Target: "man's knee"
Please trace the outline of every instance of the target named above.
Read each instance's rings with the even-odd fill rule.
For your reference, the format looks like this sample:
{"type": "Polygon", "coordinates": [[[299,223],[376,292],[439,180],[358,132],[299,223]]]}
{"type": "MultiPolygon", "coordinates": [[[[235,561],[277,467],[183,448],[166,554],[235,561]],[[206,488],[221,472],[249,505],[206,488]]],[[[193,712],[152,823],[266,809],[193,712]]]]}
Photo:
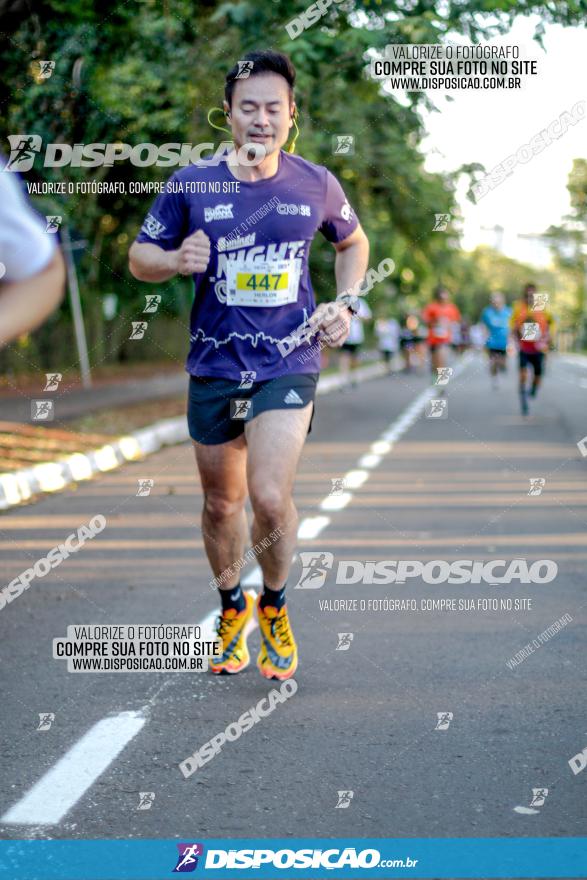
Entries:
{"type": "Polygon", "coordinates": [[[255,517],[258,522],[264,523],[269,527],[273,528],[284,525],[285,521],[291,516],[292,501],[290,491],[279,486],[269,484],[256,487],[250,487],[250,493],[251,503],[255,517]]]}
{"type": "Polygon", "coordinates": [[[234,498],[218,492],[207,492],[204,498],[204,509],[205,513],[210,520],[217,523],[221,523],[242,511],[244,507],[246,496],[238,497],[234,498]]]}

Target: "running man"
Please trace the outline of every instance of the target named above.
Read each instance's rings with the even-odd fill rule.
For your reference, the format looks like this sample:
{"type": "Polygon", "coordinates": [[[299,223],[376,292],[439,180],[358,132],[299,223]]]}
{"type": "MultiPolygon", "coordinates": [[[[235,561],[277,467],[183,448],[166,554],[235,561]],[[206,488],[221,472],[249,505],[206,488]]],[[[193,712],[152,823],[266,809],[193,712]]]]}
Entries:
{"type": "Polygon", "coordinates": [[[351,312],[346,300],[316,307],[308,267],[309,247],[318,230],[334,245],[336,286],[339,296],[361,284],[368,265],[368,241],[338,181],[327,169],[283,151],[296,115],[294,92],[295,70],[289,58],[275,51],[247,53],[250,74],[239,78],[240,65],[235,65],[226,76],[224,110],[234,145],[225,162],[184,167],[171,177],[175,185],[156,199],[129,254],[130,271],[137,279],[157,283],[178,275],[194,275],[195,295],[191,316],[191,344],[186,367],[190,375],[188,421],[204,495],[202,529],[206,552],[219,590],[222,607],[217,629],[224,654],[209,665],[214,673],[238,673],[248,665],[247,633],[254,611],[253,599],[242,591],[235,565],[243,556],[249,535],[244,506],[248,493],[253,511],[252,539],[265,584],[256,606],[262,640],[257,666],[265,678],[289,679],[297,669],[298,655],[285,604],[285,589],[295,544],[298,518],[291,494],[298,462],[311,421],[321,356],[315,336],[301,332],[310,324],[329,346],[341,347],[349,331],[351,312]],[[250,143],[262,154],[260,164],[246,164],[250,143]]]}
{"type": "Polygon", "coordinates": [[[499,388],[499,374],[506,371],[507,357],[507,347],[509,335],[509,330],[512,311],[510,307],[506,305],[503,293],[494,291],[490,296],[490,305],[486,306],[481,315],[480,319],[487,329],[487,338],[485,343],[489,358],[490,375],[493,389],[499,388]]]}
{"type": "Polygon", "coordinates": [[[397,320],[393,317],[383,317],[383,315],[375,321],[375,331],[378,341],[378,348],[383,357],[384,362],[386,366],[387,373],[391,376],[393,369],[393,363],[398,351],[400,336],[400,326],[397,320]]]}
{"type": "Polygon", "coordinates": [[[363,322],[372,318],[372,313],[364,298],[356,300],[356,313],[352,316],[350,329],[345,342],[341,345],[340,362],[340,374],[345,384],[340,387],[343,391],[345,385],[355,387],[357,383],[354,378],[354,374],[359,364],[359,355],[365,340],[363,322]]]}
{"type": "Polygon", "coordinates": [[[539,388],[544,369],[544,358],[552,342],[552,334],[554,327],[554,320],[550,312],[538,300],[537,290],[535,284],[529,283],[524,287],[521,300],[514,303],[511,319],[511,330],[518,341],[519,351],[519,387],[521,411],[523,415],[528,415],[528,397],[535,397],[539,388]],[[533,374],[532,386],[527,390],[528,365],[532,366],[533,374]]]}
{"type": "Polygon", "coordinates": [[[455,304],[450,301],[449,291],[444,286],[438,286],[434,293],[434,300],[425,307],[422,313],[422,317],[428,328],[427,342],[431,353],[431,366],[436,380],[438,369],[448,366],[448,351],[452,341],[451,330],[451,325],[461,321],[460,311],[455,304]]]}

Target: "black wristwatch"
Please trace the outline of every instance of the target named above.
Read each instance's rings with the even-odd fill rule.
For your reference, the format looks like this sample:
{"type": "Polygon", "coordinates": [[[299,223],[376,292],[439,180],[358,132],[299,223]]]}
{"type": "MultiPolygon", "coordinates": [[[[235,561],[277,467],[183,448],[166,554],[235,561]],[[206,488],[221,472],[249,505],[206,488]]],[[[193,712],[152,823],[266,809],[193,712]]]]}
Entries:
{"type": "Polygon", "coordinates": [[[358,296],[353,294],[344,293],[336,297],[336,301],[341,302],[347,307],[353,317],[358,315],[359,311],[358,300],[358,296]]]}

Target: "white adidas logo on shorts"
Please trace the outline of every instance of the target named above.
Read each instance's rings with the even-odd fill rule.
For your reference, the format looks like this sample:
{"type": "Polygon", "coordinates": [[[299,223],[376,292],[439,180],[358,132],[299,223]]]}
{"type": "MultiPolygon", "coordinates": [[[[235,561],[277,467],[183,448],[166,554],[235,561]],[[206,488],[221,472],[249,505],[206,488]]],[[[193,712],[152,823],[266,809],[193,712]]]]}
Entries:
{"type": "Polygon", "coordinates": [[[287,404],[303,404],[303,400],[299,395],[294,389],[290,389],[283,400],[287,404]]]}

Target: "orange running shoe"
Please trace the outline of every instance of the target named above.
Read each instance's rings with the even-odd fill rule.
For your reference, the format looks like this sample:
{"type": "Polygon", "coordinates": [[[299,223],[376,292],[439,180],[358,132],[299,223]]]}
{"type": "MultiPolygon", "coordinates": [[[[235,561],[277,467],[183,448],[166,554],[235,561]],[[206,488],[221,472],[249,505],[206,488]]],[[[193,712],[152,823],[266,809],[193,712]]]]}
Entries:
{"type": "Polygon", "coordinates": [[[260,596],[257,605],[258,618],[261,636],[261,647],[257,661],[257,666],[260,672],[265,678],[283,680],[291,678],[296,671],[298,664],[298,655],[296,643],[290,625],[285,604],[279,611],[273,606],[260,607],[260,596]]]}
{"type": "Polygon", "coordinates": [[[252,627],[252,623],[255,600],[249,593],[244,593],[246,603],[245,607],[241,612],[237,612],[233,609],[227,609],[219,616],[216,629],[217,637],[222,642],[223,654],[219,657],[209,658],[209,668],[215,674],[234,674],[240,672],[249,665],[250,657],[247,645],[247,639],[252,627]]]}

